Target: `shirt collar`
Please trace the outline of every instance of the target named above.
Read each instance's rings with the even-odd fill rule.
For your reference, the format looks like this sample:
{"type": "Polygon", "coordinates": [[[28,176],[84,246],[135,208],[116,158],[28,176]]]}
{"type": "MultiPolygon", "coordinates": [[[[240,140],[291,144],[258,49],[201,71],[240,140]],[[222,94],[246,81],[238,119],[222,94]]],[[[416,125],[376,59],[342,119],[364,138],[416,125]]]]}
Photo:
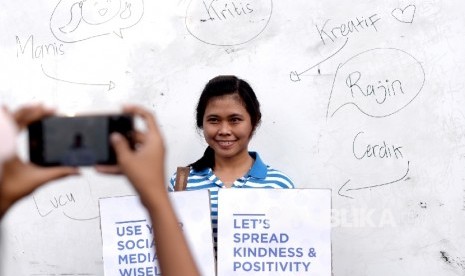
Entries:
{"type": "Polygon", "coordinates": [[[248,175],[255,178],[262,179],[266,178],[267,172],[267,166],[264,164],[259,155],[257,152],[249,152],[250,156],[255,159],[254,163],[253,163],[252,167],[248,173],[248,175]]]}
{"type": "Polygon", "coordinates": [[[204,176],[212,174],[212,172],[213,172],[211,168],[206,168],[202,170],[197,171],[199,170],[192,170],[192,174],[199,176],[204,176]]]}

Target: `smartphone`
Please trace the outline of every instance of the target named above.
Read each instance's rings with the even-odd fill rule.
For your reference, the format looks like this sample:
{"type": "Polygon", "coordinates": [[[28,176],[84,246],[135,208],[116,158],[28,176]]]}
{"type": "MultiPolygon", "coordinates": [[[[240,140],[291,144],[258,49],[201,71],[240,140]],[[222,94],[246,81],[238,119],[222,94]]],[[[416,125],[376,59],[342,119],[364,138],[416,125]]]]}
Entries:
{"type": "Polygon", "coordinates": [[[105,115],[88,115],[69,117],[51,116],[35,122],[28,126],[29,142],[29,156],[31,162],[41,166],[90,166],[99,164],[110,165],[116,164],[116,156],[113,148],[109,140],[110,134],[114,132],[120,133],[128,140],[131,147],[134,148],[133,134],[134,130],[134,121],[132,116],[128,114],[109,114],[105,115]]]}

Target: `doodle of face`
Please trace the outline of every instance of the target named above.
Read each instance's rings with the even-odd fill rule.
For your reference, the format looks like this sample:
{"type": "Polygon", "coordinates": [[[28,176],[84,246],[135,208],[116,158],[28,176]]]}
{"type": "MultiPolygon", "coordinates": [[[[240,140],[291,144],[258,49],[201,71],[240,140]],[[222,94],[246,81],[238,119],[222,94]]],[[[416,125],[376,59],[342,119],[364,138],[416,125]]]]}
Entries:
{"type": "Polygon", "coordinates": [[[107,22],[113,18],[118,15],[121,9],[121,0],[84,0],[82,3],[82,17],[85,22],[89,24],[94,25],[101,24],[107,22]]]}

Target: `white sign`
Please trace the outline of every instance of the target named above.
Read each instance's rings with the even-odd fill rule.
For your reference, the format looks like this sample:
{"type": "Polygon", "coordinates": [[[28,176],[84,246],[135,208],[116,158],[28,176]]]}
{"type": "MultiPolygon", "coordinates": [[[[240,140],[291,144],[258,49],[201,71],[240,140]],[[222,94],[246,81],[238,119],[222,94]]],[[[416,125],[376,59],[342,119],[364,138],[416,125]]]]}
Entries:
{"type": "MultiPolygon", "coordinates": [[[[150,276],[161,275],[156,255],[152,224],[149,215],[137,196],[127,196],[123,197],[103,198],[99,200],[103,246],[104,275],[108,276],[150,276]]],[[[215,275],[215,264],[213,246],[209,198],[208,190],[195,191],[170,193],[170,198],[198,267],[202,275],[215,275]]]]}
{"type": "Polygon", "coordinates": [[[224,189],[219,191],[218,222],[218,276],[227,275],[308,275],[331,276],[331,190],[327,189],[224,189]]]}

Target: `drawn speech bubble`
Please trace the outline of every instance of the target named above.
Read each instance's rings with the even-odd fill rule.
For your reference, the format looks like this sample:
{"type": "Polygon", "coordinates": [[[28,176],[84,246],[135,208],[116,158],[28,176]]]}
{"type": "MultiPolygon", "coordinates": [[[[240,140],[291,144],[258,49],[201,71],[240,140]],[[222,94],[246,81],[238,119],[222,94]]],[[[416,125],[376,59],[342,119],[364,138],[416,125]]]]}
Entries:
{"type": "Polygon", "coordinates": [[[328,104],[327,117],[332,117],[337,113],[347,109],[346,106],[352,105],[366,115],[372,117],[384,117],[392,115],[398,112],[410,104],[417,96],[421,91],[425,82],[425,72],[420,62],[414,57],[405,51],[393,48],[377,48],[362,52],[354,56],[339,66],[337,70],[328,104]]]}
{"type": "Polygon", "coordinates": [[[252,40],[261,34],[268,24],[271,17],[273,7],[272,0],[248,0],[242,1],[232,0],[191,0],[187,9],[185,21],[186,27],[189,33],[199,40],[207,44],[222,46],[230,46],[243,44],[252,40]]]}
{"type": "Polygon", "coordinates": [[[114,34],[122,38],[122,30],[129,28],[137,24],[142,18],[144,11],[144,5],[143,0],[88,0],[84,1],[70,0],[60,0],[53,12],[50,19],[50,29],[57,40],[67,43],[72,43],[110,34],[114,34]]]}

